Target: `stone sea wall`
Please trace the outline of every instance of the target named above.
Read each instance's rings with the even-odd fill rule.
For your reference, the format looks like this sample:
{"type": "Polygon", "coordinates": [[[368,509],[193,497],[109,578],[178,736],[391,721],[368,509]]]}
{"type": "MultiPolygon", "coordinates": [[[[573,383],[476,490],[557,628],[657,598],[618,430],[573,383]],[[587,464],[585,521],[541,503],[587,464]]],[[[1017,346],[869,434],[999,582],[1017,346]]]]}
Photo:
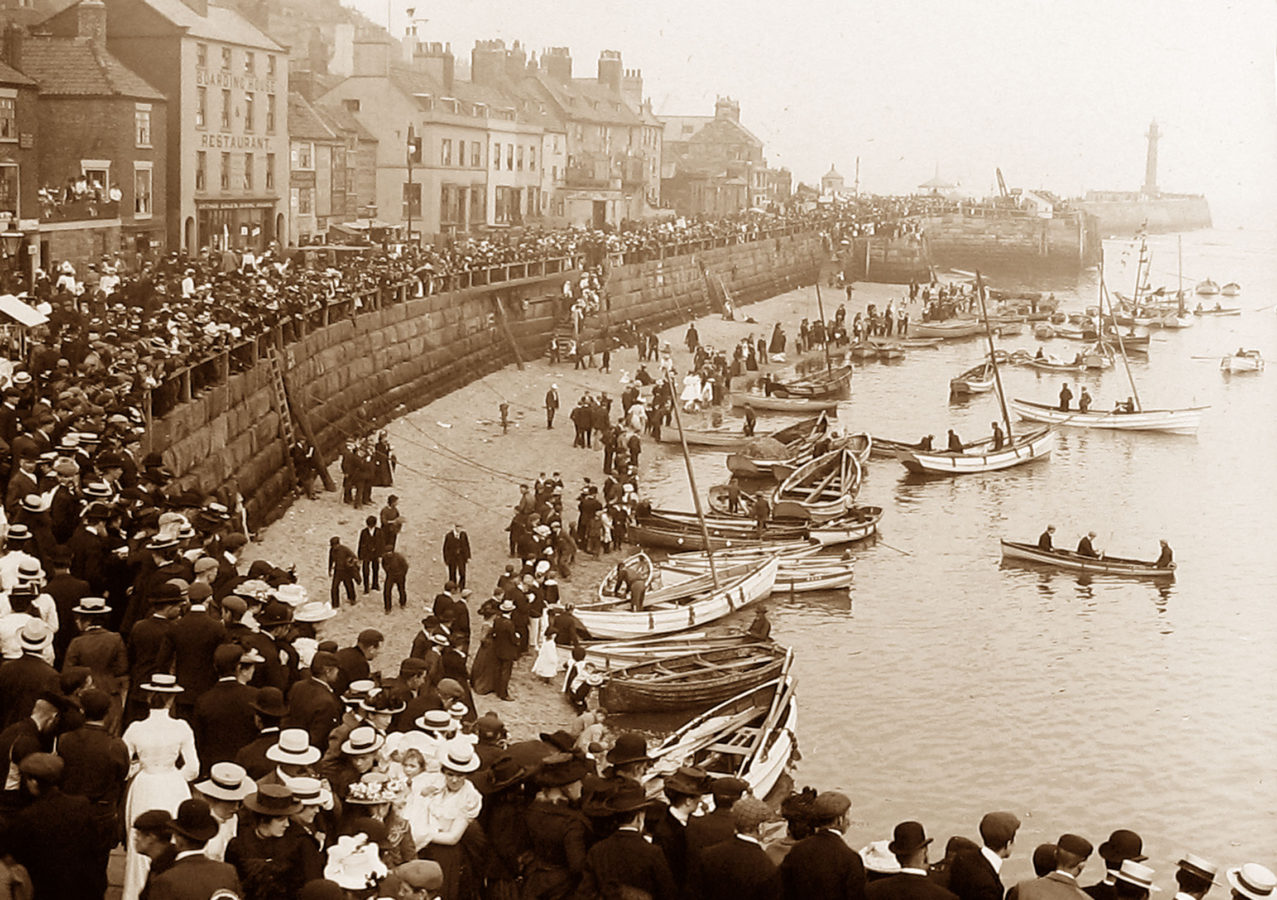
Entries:
{"type": "MultiPolygon", "coordinates": [[[[264,523],[280,514],[290,494],[291,479],[268,358],[273,352],[280,361],[295,416],[305,416],[326,462],[338,455],[345,442],[511,363],[541,357],[564,314],[563,280],[580,276],[579,270],[568,270],[414,298],[411,290],[389,290],[325,312],[319,324],[282,327],[236,355],[239,371],[226,360],[208,362],[222,375],[185,377],[159,390],[177,391],[181,402],[159,404],[165,411],[153,421],[152,449],[161,452],[183,488],[225,496],[241,493],[252,525],[264,523]]],[[[608,307],[593,325],[619,325],[630,319],[639,328],[661,327],[708,312],[720,302],[719,277],[736,304],[760,300],[812,281],[823,253],[819,234],[801,233],[723,246],[703,245],[694,252],[638,262],[610,261],[607,277],[608,307]],[[707,287],[702,265],[716,287],[707,287]]]]}
{"type": "Polygon", "coordinates": [[[1165,233],[1210,228],[1212,223],[1209,205],[1204,195],[1187,195],[1154,199],[1142,198],[1082,201],[1079,205],[1089,214],[1096,218],[1100,234],[1107,236],[1130,237],[1143,228],[1149,233],[1165,233]]]}
{"type": "Polygon", "coordinates": [[[1093,221],[1082,214],[1048,219],[1031,216],[977,216],[954,214],[926,219],[924,223],[927,245],[932,263],[939,268],[980,269],[1005,274],[1064,272],[1075,272],[1094,261],[1098,248],[1093,221]]]}

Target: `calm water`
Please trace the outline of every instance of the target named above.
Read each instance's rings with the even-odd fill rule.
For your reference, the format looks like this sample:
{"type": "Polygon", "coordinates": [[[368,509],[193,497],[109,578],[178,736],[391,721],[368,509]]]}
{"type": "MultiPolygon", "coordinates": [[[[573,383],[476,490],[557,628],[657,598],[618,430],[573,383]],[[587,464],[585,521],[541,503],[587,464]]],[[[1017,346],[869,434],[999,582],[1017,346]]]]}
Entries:
{"type": "MultiPolygon", "coordinates": [[[[1155,332],[1148,360],[1133,365],[1145,406],[1211,404],[1197,438],[1063,430],[1050,460],[1004,473],[949,480],[916,481],[895,461],[871,462],[859,502],[884,506],[881,542],[858,549],[854,593],[769,600],[776,638],[797,648],[802,754],[795,782],[845,789],[854,800],[853,844],[888,837],[895,822],[918,817],[941,844],[953,832],[975,837],[979,815],[995,807],[1016,810],[1025,822],[1004,882],[1028,876],[1031,847],[1071,830],[1099,842],[1116,826],[1137,829],[1165,888],[1174,891],[1170,867],[1185,849],[1229,865],[1251,860],[1277,865],[1277,608],[1277,574],[1273,534],[1277,521],[1277,364],[1261,375],[1224,377],[1216,358],[1243,345],[1277,361],[1277,235],[1212,231],[1183,236],[1185,284],[1205,278],[1242,283],[1241,318],[1203,318],[1184,332],[1155,332]],[[998,537],[1033,540],[1050,521],[1062,546],[1095,529],[1100,549],[1152,559],[1163,536],[1177,552],[1178,576],[1169,586],[1001,566],[998,537]]],[[[947,402],[948,379],[981,359],[985,344],[971,339],[910,353],[904,361],[860,365],[840,417],[850,427],[910,441],[954,427],[965,440],[983,437],[999,414],[994,394],[961,405],[947,402]]],[[[809,288],[746,309],[765,331],[779,318],[792,336],[801,317],[816,315],[815,293],[809,288]]],[[[664,447],[649,488],[664,504],[690,506],[682,459],[664,447]]],[[[1008,394],[1054,402],[1062,379],[1012,367],[1003,371],[1008,394]]],[[[1102,409],[1129,393],[1121,369],[1082,378],[1102,409]]],[[[1153,283],[1175,284],[1176,246],[1174,236],[1153,239],[1153,283]]],[[[698,451],[694,460],[701,491],[728,478],[721,453],[698,451]]],[[[1070,311],[1095,303],[1094,274],[1073,285],[1051,286],[1070,311]]],[[[1135,255],[1123,275],[1120,246],[1109,245],[1109,287],[1130,293],[1135,255]]],[[[847,312],[900,295],[899,287],[862,285],[847,312]]],[[[1056,339],[1046,350],[1069,357],[1081,344],[1056,339]]],[[[1028,333],[1000,342],[1009,349],[1038,345],[1028,333]]],[[[831,317],[840,293],[825,290],[826,311],[831,317]]],[[[1101,869],[1093,860],[1083,883],[1101,869]]]]}

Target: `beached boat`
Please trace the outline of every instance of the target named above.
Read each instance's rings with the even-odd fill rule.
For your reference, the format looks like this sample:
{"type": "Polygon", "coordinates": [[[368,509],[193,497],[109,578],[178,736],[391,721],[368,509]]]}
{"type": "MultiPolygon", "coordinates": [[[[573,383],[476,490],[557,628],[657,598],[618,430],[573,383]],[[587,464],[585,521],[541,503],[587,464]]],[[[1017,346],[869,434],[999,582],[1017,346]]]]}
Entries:
{"type": "MultiPolygon", "coordinates": [[[[711,633],[703,631],[686,631],[667,636],[610,641],[586,641],[579,644],[585,653],[585,661],[589,661],[597,668],[605,670],[684,655],[692,652],[722,649],[754,643],[756,639],[741,630],[711,633]]],[[[560,662],[565,667],[571,664],[573,647],[565,645],[558,648],[560,662]]]]}
{"type": "Polygon", "coordinates": [[[1205,296],[1212,296],[1220,294],[1220,288],[1214,281],[1208,278],[1197,285],[1195,290],[1198,295],[1205,296]]]}
{"type": "Polygon", "coordinates": [[[748,402],[755,410],[794,413],[803,413],[836,410],[841,400],[840,398],[813,399],[792,397],[770,396],[760,392],[734,392],[731,398],[732,408],[743,408],[748,402]]]}
{"type": "MultiPolygon", "coordinates": [[[[697,429],[684,426],[682,432],[689,447],[705,447],[723,449],[737,449],[752,440],[738,428],[697,429]]],[[[662,429],[658,440],[663,443],[681,444],[679,429],[666,427],[662,429]]]]}
{"type": "Polygon", "coordinates": [[[599,691],[599,704],[610,713],[657,712],[693,708],[704,709],[781,675],[788,650],[774,643],[752,643],[715,650],[695,651],[679,656],[635,664],[611,671],[599,691]]]}
{"type": "MultiPolygon", "coordinates": [[[[872,452],[872,437],[866,432],[858,432],[847,435],[830,437],[829,451],[843,449],[852,453],[861,465],[867,462],[872,452]]],[[[815,449],[812,445],[793,457],[775,462],[770,469],[771,477],[778,481],[784,481],[798,468],[815,458],[815,449]]]]}
{"type": "Polygon", "coordinates": [[[636,577],[646,580],[650,590],[660,588],[659,573],[646,553],[640,551],[627,557],[610,570],[601,580],[596,590],[597,603],[608,603],[628,596],[628,581],[636,577]]]}
{"type": "Polygon", "coordinates": [[[1085,412],[1075,409],[1065,411],[1048,404],[1016,398],[1011,401],[1012,410],[1023,420],[1052,425],[1130,431],[1152,431],[1179,434],[1194,434],[1198,429],[1202,415],[1209,406],[1201,406],[1172,409],[1138,409],[1132,412],[1120,412],[1091,409],[1085,412]]]}
{"type": "Polygon", "coordinates": [[[985,328],[981,321],[974,319],[953,319],[944,321],[910,323],[910,328],[913,335],[924,338],[938,338],[945,339],[964,338],[982,334],[985,328]]]}
{"type": "Polygon", "coordinates": [[[656,791],[658,779],[670,775],[683,765],[696,766],[705,769],[715,776],[733,776],[745,780],[754,796],[764,798],[775,788],[796,751],[797,707],[794,679],[786,675],[740,693],[694,718],[663,741],[650,753],[654,761],[646,776],[649,792],[656,791]]]}
{"type": "Polygon", "coordinates": [[[735,475],[745,478],[772,478],[771,468],[774,464],[792,459],[807,451],[829,428],[828,417],[823,416],[810,418],[751,442],[736,452],[727,454],[727,467],[735,475]]]}
{"type": "Polygon", "coordinates": [[[905,354],[905,347],[901,342],[893,340],[874,339],[872,337],[869,341],[877,351],[878,359],[897,359],[904,358],[905,354]]]}
{"type": "Polygon", "coordinates": [[[1175,567],[1173,562],[1169,567],[1159,567],[1156,562],[1107,556],[1097,558],[1084,556],[1064,549],[1043,550],[1034,544],[1001,540],[1002,559],[1020,562],[1025,562],[1073,571],[1090,573],[1151,578],[1174,578],[1175,567]]]}
{"type": "Polygon", "coordinates": [[[853,359],[861,361],[869,359],[875,359],[878,355],[878,348],[871,342],[866,339],[851,345],[848,350],[848,355],[853,359]]]}
{"type": "Polygon", "coordinates": [[[848,394],[853,370],[849,364],[827,372],[815,374],[805,378],[784,381],[772,380],[769,385],[772,396],[814,400],[837,398],[845,398],[848,394]]]}
{"type": "Polygon", "coordinates": [[[994,369],[992,363],[986,361],[964,372],[950,380],[950,395],[962,396],[988,392],[994,389],[994,369]]]}
{"type": "Polygon", "coordinates": [[[984,440],[967,446],[961,454],[944,451],[897,450],[897,458],[910,472],[919,474],[955,475],[996,471],[1047,458],[1055,445],[1055,434],[1049,427],[1005,441],[1000,449],[993,449],[991,440],[984,440]]]}
{"type": "Polygon", "coordinates": [[[1224,296],[1239,296],[1242,291],[1241,286],[1235,282],[1228,282],[1222,286],[1220,293],[1224,296]]]}
{"type": "Polygon", "coordinates": [[[943,338],[931,337],[925,337],[917,338],[905,337],[897,340],[896,343],[900,346],[907,349],[937,349],[942,342],[943,344],[943,338]]]}
{"type": "Polygon", "coordinates": [[[710,549],[715,551],[745,547],[759,547],[778,541],[808,540],[808,523],[800,521],[778,525],[772,522],[760,531],[747,519],[728,519],[724,517],[713,517],[712,523],[707,523],[708,544],[694,515],[680,520],[663,515],[659,516],[649,515],[640,517],[626,529],[629,537],[641,546],[679,552],[710,549]]]}
{"type": "Polygon", "coordinates": [[[929,435],[916,442],[902,442],[876,436],[872,437],[871,458],[876,459],[897,459],[897,450],[931,450],[934,439],[934,435],[929,435]]]}
{"type": "Polygon", "coordinates": [[[719,573],[717,588],[710,578],[695,579],[648,593],[641,610],[631,610],[627,599],[576,607],[574,614],[593,637],[622,638],[652,636],[671,633],[702,626],[715,621],[770,595],[774,584],[778,563],[777,558],[772,557],[762,561],[726,567],[719,573]]]}
{"type": "Polygon", "coordinates": [[[1251,373],[1263,371],[1265,365],[1265,361],[1259,350],[1240,350],[1236,353],[1222,358],[1220,364],[1221,371],[1232,374],[1251,373]]]}
{"type": "Polygon", "coordinates": [[[808,511],[814,520],[826,520],[841,514],[851,506],[859,490],[862,474],[859,462],[853,453],[844,448],[826,453],[799,466],[780,483],[773,495],[773,504],[788,503],[795,504],[808,511]]]}
{"type": "MultiPolygon", "coordinates": [[[[854,582],[854,561],[850,559],[806,556],[781,556],[773,593],[818,592],[845,588],[854,582]]],[[[661,576],[670,580],[702,574],[708,571],[710,560],[703,554],[676,554],[660,564],[661,576]]],[[[716,553],[714,557],[715,565],[722,565],[721,555],[716,553]]],[[[818,544],[812,549],[820,549],[818,544]]]]}
{"type": "MultiPolygon", "coordinates": [[[[782,565],[789,561],[809,558],[819,553],[822,548],[817,542],[806,540],[773,542],[763,546],[717,551],[713,553],[714,563],[723,565],[733,562],[756,561],[769,556],[776,556],[781,559],[782,565]]],[[[672,553],[661,565],[672,565],[677,568],[685,565],[706,567],[708,555],[702,551],[672,553]]]]}

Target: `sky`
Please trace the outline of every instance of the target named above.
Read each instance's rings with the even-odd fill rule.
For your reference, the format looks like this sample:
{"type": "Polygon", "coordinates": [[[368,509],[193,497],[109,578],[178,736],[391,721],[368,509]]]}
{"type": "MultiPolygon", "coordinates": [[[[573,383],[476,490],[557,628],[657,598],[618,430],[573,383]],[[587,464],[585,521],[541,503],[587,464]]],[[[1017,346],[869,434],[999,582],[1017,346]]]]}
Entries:
{"type": "Polygon", "coordinates": [[[657,115],[711,115],[717,94],[740,101],[742,122],[764,141],[768,164],[789,167],[796,179],[813,183],[833,164],[851,185],[859,157],[861,190],[879,193],[908,192],[937,172],[980,196],[994,190],[997,166],[1010,187],[1045,188],[1070,197],[1089,189],[1137,190],[1143,182],[1146,129],[1155,117],[1161,130],[1159,180],[1162,190],[1208,194],[1217,224],[1277,225],[1277,0],[1059,0],[1049,3],[1038,0],[791,0],[787,5],[746,0],[656,0],[622,3],[611,0],[475,0],[437,4],[419,0],[342,0],[378,23],[403,36],[413,7],[422,39],[450,42],[458,57],[467,57],[476,39],[517,40],[538,55],[545,46],[570,46],[576,77],[594,76],[600,49],[620,50],[626,68],[640,68],[657,115]]]}

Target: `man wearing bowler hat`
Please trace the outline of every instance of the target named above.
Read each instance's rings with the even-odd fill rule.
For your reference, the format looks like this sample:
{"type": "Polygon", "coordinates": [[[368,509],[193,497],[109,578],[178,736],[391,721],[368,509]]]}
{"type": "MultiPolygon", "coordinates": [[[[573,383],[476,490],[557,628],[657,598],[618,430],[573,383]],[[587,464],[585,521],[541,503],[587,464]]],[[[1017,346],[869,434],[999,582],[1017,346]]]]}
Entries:
{"type": "Polygon", "coordinates": [[[861,856],[847,844],[844,837],[850,810],[850,799],[840,792],[829,791],[818,794],[812,804],[810,814],[813,833],[795,843],[780,865],[785,900],[804,900],[808,898],[838,898],[842,900],[862,900],[866,885],[865,867],[861,856]]]}
{"type": "Polygon", "coordinates": [[[953,893],[937,884],[928,877],[928,848],[932,841],[926,834],[922,824],[915,821],[905,821],[896,826],[888,849],[895,857],[900,867],[900,873],[867,884],[865,893],[867,900],[956,900],[953,893]]]}
{"type": "Polygon", "coordinates": [[[1215,864],[1193,854],[1187,853],[1177,862],[1176,881],[1178,890],[1172,900],[1202,900],[1215,883],[1217,868],[1215,864]]]}
{"type": "Polygon", "coordinates": [[[667,862],[661,850],[647,841],[643,835],[646,815],[658,801],[649,800],[642,786],[629,780],[618,783],[606,801],[607,812],[617,817],[619,824],[616,832],[595,844],[587,853],[578,895],[584,897],[615,897],[640,892],[656,900],[676,900],[678,890],[667,862]]]}
{"type": "Polygon", "coordinates": [[[228,863],[212,860],[205,855],[205,846],[218,832],[219,826],[205,801],[194,797],[181,803],[170,827],[177,853],[173,866],[151,882],[149,900],[210,900],[215,897],[242,897],[241,887],[235,868],[228,863]]]}
{"type": "Polygon", "coordinates": [[[1106,869],[1105,876],[1102,881],[1084,888],[1084,892],[1094,900],[1116,900],[1115,881],[1116,874],[1127,859],[1140,863],[1148,858],[1142,854],[1142,839],[1136,832],[1126,829],[1117,829],[1112,832],[1109,838],[1098,847],[1097,852],[1104,861],[1106,869]]]}
{"type": "Polygon", "coordinates": [[[281,721],[290,712],[281,691],[273,686],[260,689],[250,705],[254,712],[255,723],[258,729],[258,737],[238,751],[234,761],[245,770],[250,778],[257,780],[265,776],[274,768],[274,764],[266,755],[268,750],[276,744],[280,733],[281,721]]]}
{"type": "Polygon", "coordinates": [[[1020,825],[1020,820],[1013,813],[1000,811],[987,813],[978,824],[983,845],[979,850],[960,853],[952,861],[948,888],[962,900],[1003,900],[1005,889],[1000,879],[1000,873],[1003,861],[1011,855],[1015,835],[1020,825]]]}
{"type": "Polygon", "coordinates": [[[1056,843],[1056,853],[1055,870],[1044,876],[1018,884],[1018,900],[1085,900],[1086,895],[1077,884],[1077,880],[1093,850],[1091,843],[1084,838],[1074,834],[1063,834],[1056,843]]]}

